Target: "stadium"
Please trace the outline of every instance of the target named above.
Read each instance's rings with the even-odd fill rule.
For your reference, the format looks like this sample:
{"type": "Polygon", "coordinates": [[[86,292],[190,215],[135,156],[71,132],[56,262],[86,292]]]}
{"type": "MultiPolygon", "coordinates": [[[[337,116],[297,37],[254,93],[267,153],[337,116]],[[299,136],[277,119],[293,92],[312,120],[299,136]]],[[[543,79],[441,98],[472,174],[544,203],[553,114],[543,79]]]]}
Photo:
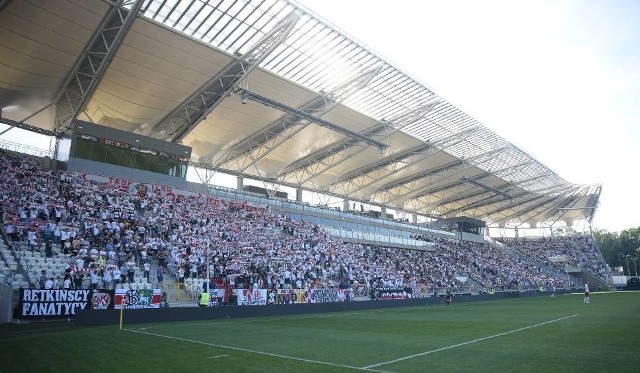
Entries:
{"type": "Polygon", "coordinates": [[[0,266],[1,316],[5,333],[0,371],[114,369],[173,371],[186,368],[229,371],[469,371],[530,371],[605,370],[615,362],[621,369],[638,367],[633,338],[627,331],[639,302],[633,292],[615,292],[615,279],[590,232],[603,186],[572,184],[404,71],[308,9],[294,1],[180,0],[1,0],[0,5],[0,98],[2,134],[15,134],[14,141],[0,140],[2,227],[0,266]],[[97,354],[129,355],[132,350],[138,356],[99,363],[91,359],[97,354]],[[580,234],[557,236],[557,227],[583,227],[580,234]],[[592,290],[593,304],[582,298],[585,288],[592,290]],[[51,348],[64,340],[68,349],[51,348]]]}

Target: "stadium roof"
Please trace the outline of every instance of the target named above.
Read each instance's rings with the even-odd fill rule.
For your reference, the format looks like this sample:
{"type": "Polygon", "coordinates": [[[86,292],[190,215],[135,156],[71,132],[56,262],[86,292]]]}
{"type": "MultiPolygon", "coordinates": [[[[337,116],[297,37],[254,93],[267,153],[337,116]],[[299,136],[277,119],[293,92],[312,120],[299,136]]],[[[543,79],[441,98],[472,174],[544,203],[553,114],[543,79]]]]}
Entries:
{"type": "Polygon", "coordinates": [[[0,102],[5,118],[59,133],[67,131],[75,118],[191,146],[195,162],[211,169],[373,204],[434,217],[471,216],[497,225],[581,220],[592,221],[602,186],[570,184],[517,146],[510,143],[436,93],[427,86],[304,7],[286,0],[112,0],[1,1],[0,6],[0,102]]]}

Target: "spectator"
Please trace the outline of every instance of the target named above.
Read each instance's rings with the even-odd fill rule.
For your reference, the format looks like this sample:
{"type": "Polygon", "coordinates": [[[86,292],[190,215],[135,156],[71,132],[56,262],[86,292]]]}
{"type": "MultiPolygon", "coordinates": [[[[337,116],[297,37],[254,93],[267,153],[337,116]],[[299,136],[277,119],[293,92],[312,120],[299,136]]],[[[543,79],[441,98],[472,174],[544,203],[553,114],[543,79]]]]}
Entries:
{"type": "Polygon", "coordinates": [[[151,266],[149,262],[147,261],[145,261],[143,265],[143,270],[144,278],[148,281],[146,282],[150,282],[150,270],[151,266]]]}
{"type": "Polygon", "coordinates": [[[159,266],[156,271],[158,287],[162,287],[163,283],[163,272],[162,267],[159,266]]]}
{"type": "Polygon", "coordinates": [[[54,289],[54,279],[55,278],[51,277],[45,281],[45,284],[44,289],[50,290],[48,289],[54,289]]]}
{"type": "Polygon", "coordinates": [[[70,274],[66,273],[63,280],[63,286],[62,286],[64,290],[70,290],[72,287],[72,283],[70,274]]]}
{"type": "Polygon", "coordinates": [[[46,275],[46,270],[42,270],[41,273],[41,275],[39,279],[39,283],[40,289],[45,289],[46,287],[46,283],[48,279],[48,278],[46,275]]]}
{"type": "Polygon", "coordinates": [[[128,268],[127,272],[128,282],[130,284],[135,282],[135,267],[132,265],[131,264],[128,268]]]}
{"type": "Polygon", "coordinates": [[[57,174],[43,170],[27,159],[5,153],[0,159],[1,201],[7,205],[4,230],[14,241],[25,240],[31,245],[34,231],[37,245],[38,237],[43,237],[47,254],[47,239],[53,236],[53,244],[60,244],[74,265],[69,274],[79,289],[88,267],[105,275],[112,267],[114,285],[123,280],[134,281],[136,264],[142,257],[144,276],[149,280],[150,267],[146,268],[145,254],[158,259],[161,285],[162,267],[183,280],[186,270],[192,278],[202,278],[207,270],[218,283],[230,287],[282,287],[299,288],[341,286],[353,286],[401,289],[410,284],[414,295],[432,294],[450,288],[456,291],[467,287],[470,281],[485,289],[534,288],[541,286],[565,286],[566,278],[559,267],[547,259],[553,255],[564,255],[569,263],[576,264],[601,277],[607,277],[606,265],[590,237],[582,237],[541,241],[547,248],[544,255],[535,252],[536,243],[526,242],[527,248],[521,249],[502,244],[477,244],[421,235],[415,238],[433,242],[435,251],[397,249],[343,242],[312,223],[293,220],[283,213],[237,201],[219,200],[209,203],[197,195],[181,196],[179,203],[150,188],[145,191],[121,189],[119,185],[90,181],[68,172],[57,174]]]}
{"type": "Polygon", "coordinates": [[[112,272],[110,268],[108,268],[104,270],[103,275],[103,288],[109,290],[107,289],[111,289],[112,276],[112,272]]]}
{"type": "Polygon", "coordinates": [[[114,287],[115,288],[117,288],[118,284],[121,282],[121,278],[122,274],[120,269],[117,266],[113,269],[112,276],[114,287]]]}
{"type": "Polygon", "coordinates": [[[90,288],[91,290],[95,290],[97,289],[98,279],[97,271],[95,270],[91,270],[90,273],[90,288]]]}

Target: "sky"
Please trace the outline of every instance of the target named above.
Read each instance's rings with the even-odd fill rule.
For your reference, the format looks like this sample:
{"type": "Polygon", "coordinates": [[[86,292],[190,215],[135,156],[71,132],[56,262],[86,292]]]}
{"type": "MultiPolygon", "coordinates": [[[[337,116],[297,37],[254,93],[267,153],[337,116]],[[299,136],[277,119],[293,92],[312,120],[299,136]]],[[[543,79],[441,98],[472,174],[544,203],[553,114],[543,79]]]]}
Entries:
{"type": "Polygon", "coordinates": [[[395,1],[365,0],[298,0],[301,4],[368,47],[504,138],[540,161],[567,181],[576,184],[603,184],[603,190],[593,224],[594,228],[615,232],[640,226],[639,170],[636,165],[640,160],[640,2],[632,0],[589,1],[528,0],[524,1],[502,0],[395,1]]]}

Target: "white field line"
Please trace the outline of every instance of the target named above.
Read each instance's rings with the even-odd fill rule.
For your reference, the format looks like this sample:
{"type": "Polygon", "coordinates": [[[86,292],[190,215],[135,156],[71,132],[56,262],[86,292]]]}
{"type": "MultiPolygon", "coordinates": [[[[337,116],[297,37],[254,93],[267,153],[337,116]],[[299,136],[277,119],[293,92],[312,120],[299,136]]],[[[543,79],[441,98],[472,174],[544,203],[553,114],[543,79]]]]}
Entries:
{"type": "Polygon", "coordinates": [[[369,369],[402,361],[446,350],[471,344],[493,338],[510,334],[529,329],[560,321],[578,316],[575,314],[573,315],[564,317],[528,326],[497,334],[472,340],[441,348],[420,353],[400,358],[379,363],[363,367],[365,369],[369,369]]]}
{"type": "Polygon", "coordinates": [[[349,369],[363,371],[368,371],[386,373],[390,372],[368,368],[365,368],[352,366],[321,361],[302,358],[266,352],[242,348],[211,343],[200,341],[165,335],[157,334],[139,330],[125,329],[126,331],[143,334],[164,338],[199,344],[214,347],[244,352],[262,355],[291,360],[299,361],[309,363],[349,369]]]}

